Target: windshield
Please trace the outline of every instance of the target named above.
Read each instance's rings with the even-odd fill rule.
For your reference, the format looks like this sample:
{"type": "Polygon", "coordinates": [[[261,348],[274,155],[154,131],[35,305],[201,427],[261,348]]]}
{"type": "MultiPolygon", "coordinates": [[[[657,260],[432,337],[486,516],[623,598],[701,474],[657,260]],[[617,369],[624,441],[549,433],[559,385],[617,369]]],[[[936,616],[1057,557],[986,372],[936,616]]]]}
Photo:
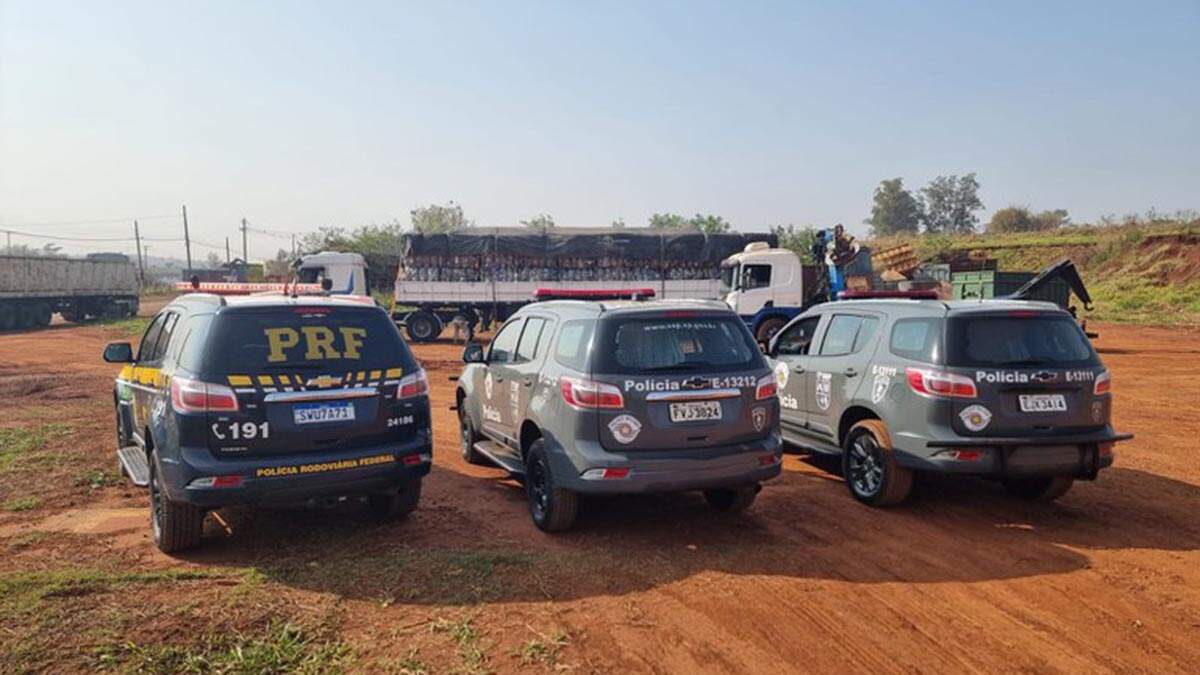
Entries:
{"type": "Polygon", "coordinates": [[[288,306],[220,313],[214,323],[206,352],[205,371],[218,374],[299,373],[318,372],[324,374],[365,372],[364,380],[375,370],[401,368],[407,373],[416,368],[415,361],[394,324],[383,311],[375,308],[315,307],[288,306]]]}
{"type": "Polygon", "coordinates": [[[735,316],[693,316],[617,319],[605,322],[600,338],[595,372],[611,374],[751,369],[763,366],[761,355],[743,322],[735,316]]]}
{"type": "Polygon", "coordinates": [[[739,266],[735,263],[721,266],[721,286],[723,291],[726,292],[736,289],[736,282],[738,278],[738,270],[739,266]]]}
{"type": "Polygon", "coordinates": [[[987,315],[952,318],[949,322],[947,338],[948,365],[982,367],[1074,367],[1098,365],[1098,358],[1084,333],[1071,317],[1057,314],[1043,314],[1032,316],[987,315]]]}

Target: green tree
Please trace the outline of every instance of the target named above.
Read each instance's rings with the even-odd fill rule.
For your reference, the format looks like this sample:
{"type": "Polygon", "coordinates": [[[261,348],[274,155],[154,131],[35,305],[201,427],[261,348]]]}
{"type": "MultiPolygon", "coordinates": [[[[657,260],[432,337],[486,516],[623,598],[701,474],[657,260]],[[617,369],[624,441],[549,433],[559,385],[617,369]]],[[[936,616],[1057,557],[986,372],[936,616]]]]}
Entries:
{"type": "Polygon", "coordinates": [[[543,230],[543,231],[555,228],[556,224],[554,219],[551,215],[545,214],[539,214],[527,220],[523,220],[519,223],[527,228],[543,230]]]}
{"type": "Polygon", "coordinates": [[[1041,231],[1056,229],[1069,223],[1069,215],[1065,209],[1047,210],[1034,214],[1027,206],[1009,206],[995,212],[986,227],[987,232],[994,233],[1026,232],[1041,231]]]}
{"type": "Polygon", "coordinates": [[[277,252],[276,256],[272,259],[265,261],[264,266],[264,272],[269,277],[288,279],[291,275],[290,257],[288,251],[281,248],[277,252]]]}
{"type": "Polygon", "coordinates": [[[802,264],[812,264],[816,262],[812,257],[812,247],[816,241],[817,229],[811,226],[806,226],[798,228],[791,224],[785,225],[772,226],[769,231],[777,237],[779,248],[789,249],[796,254],[802,264]]]}
{"type": "Polygon", "coordinates": [[[876,236],[918,232],[919,225],[922,218],[922,205],[911,193],[903,187],[902,177],[882,181],[874,192],[871,217],[864,222],[871,227],[872,234],[876,236]]]}
{"type": "Polygon", "coordinates": [[[624,219],[619,217],[615,219],[611,222],[611,227],[615,229],[623,229],[626,227],[626,223],[624,219]]]}
{"type": "Polygon", "coordinates": [[[688,226],[688,220],[680,215],[672,213],[655,213],[650,218],[648,224],[650,228],[657,229],[681,229],[688,226]]]}
{"type": "Polygon", "coordinates": [[[1054,210],[1045,210],[1038,214],[1034,217],[1038,230],[1051,230],[1061,228],[1070,224],[1070,218],[1066,209],[1056,209],[1054,210]]]}
{"type": "Polygon", "coordinates": [[[979,184],[974,173],[969,173],[962,176],[952,175],[935,177],[926,187],[921,189],[924,204],[923,217],[926,232],[941,233],[968,233],[974,231],[979,221],[975,212],[984,208],[978,196],[979,184]]]}
{"type": "Polygon", "coordinates": [[[434,204],[414,209],[410,212],[410,216],[413,229],[417,232],[428,234],[444,233],[474,226],[474,222],[466,218],[460,205],[451,200],[445,206],[434,204]]]}
{"type": "Polygon", "coordinates": [[[215,252],[210,251],[206,257],[205,263],[208,268],[213,269],[219,268],[222,266],[223,262],[219,255],[215,252]]]}
{"type": "Polygon", "coordinates": [[[730,231],[732,227],[729,222],[719,216],[708,214],[696,214],[686,224],[707,234],[716,234],[730,231]]]}

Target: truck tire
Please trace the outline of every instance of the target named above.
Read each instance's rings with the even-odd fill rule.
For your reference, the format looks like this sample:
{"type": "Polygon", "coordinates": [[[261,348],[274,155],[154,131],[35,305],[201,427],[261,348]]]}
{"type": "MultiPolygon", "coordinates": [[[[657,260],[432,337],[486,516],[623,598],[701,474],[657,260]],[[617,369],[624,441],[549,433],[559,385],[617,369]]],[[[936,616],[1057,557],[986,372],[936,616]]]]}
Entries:
{"type": "Polygon", "coordinates": [[[440,321],[433,313],[425,311],[418,311],[408,316],[406,320],[406,328],[409,338],[413,341],[419,343],[432,342],[440,333],[440,321]]]}
{"type": "Polygon", "coordinates": [[[1048,502],[1053,501],[1065,495],[1072,488],[1075,478],[1071,476],[1048,476],[1013,479],[1006,479],[1002,482],[1006,490],[1011,494],[1025,500],[1035,502],[1048,502]]]}
{"type": "Polygon", "coordinates": [[[17,313],[15,305],[8,303],[0,303],[0,331],[5,331],[12,330],[16,325],[17,313]]]}
{"type": "Polygon", "coordinates": [[[32,312],[35,326],[43,328],[48,327],[51,323],[53,312],[49,303],[43,302],[37,302],[32,307],[32,312]]]}
{"type": "Polygon", "coordinates": [[[755,336],[756,341],[761,342],[768,342],[787,322],[784,318],[778,317],[771,317],[762,321],[757,328],[755,336]]]}
{"type": "Polygon", "coordinates": [[[556,532],[568,529],[574,524],[578,508],[578,494],[559,488],[556,485],[545,450],[545,443],[543,439],[538,439],[530,447],[525,464],[526,471],[525,482],[526,495],[533,521],[538,528],[546,532],[556,532]]]}
{"type": "Polygon", "coordinates": [[[913,471],[900,466],[896,463],[889,433],[883,421],[871,419],[858,422],[850,430],[846,437],[843,455],[843,473],[848,488],[855,499],[865,504],[878,507],[895,505],[903,502],[911,492],[913,481],[913,471]]]}
{"type": "Polygon", "coordinates": [[[470,464],[483,465],[489,464],[486,458],[474,449],[474,444],[483,439],[475,429],[466,411],[462,409],[463,401],[459,401],[460,437],[461,452],[463,460],[470,464]]]}
{"type": "Polygon", "coordinates": [[[157,458],[152,455],[149,462],[150,476],[151,520],[152,535],[156,545],[163,553],[171,553],[195,547],[200,544],[205,511],[190,504],[174,502],[161,489],[157,468],[157,458]]]}
{"type": "Polygon", "coordinates": [[[713,510],[724,513],[735,514],[743,512],[751,506],[762,486],[755,484],[755,485],[724,489],[708,490],[704,491],[704,496],[708,504],[713,510]]]}
{"type": "Polygon", "coordinates": [[[406,480],[396,492],[372,494],[368,496],[368,505],[374,516],[382,520],[392,520],[405,517],[417,508],[421,496],[422,478],[406,480]]]}

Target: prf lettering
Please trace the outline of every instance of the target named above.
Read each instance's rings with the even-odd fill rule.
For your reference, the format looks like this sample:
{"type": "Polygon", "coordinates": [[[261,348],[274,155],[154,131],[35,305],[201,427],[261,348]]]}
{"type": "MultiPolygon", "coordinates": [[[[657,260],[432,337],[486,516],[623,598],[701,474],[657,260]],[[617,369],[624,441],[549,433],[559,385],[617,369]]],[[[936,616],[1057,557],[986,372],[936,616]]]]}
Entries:
{"type": "Polygon", "coordinates": [[[268,361],[273,363],[288,361],[288,351],[300,345],[301,336],[304,340],[304,360],[315,360],[345,358],[358,360],[361,356],[360,350],[367,332],[364,328],[352,327],[341,327],[337,329],[341,339],[341,352],[337,348],[336,343],[338,336],[331,328],[324,326],[302,326],[299,331],[289,327],[263,329],[268,341],[269,349],[268,361]]]}

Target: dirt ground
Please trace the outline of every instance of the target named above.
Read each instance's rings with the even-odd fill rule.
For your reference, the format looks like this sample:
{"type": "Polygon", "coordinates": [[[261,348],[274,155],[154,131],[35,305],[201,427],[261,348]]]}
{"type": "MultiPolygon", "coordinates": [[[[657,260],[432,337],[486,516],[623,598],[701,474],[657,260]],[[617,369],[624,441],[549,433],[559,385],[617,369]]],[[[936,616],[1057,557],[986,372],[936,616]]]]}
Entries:
{"type": "Polygon", "coordinates": [[[407,520],[380,525],[358,509],[254,512],[230,509],[210,517],[202,550],[173,558],[158,553],[149,540],[145,494],[118,481],[113,470],[112,368],[98,358],[104,342],[129,334],[133,326],[60,326],[35,333],[0,335],[0,395],[5,401],[0,469],[0,672],[178,667],[180,655],[214,655],[229,640],[271,640],[281,622],[304,628],[305,663],[389,672],[550,670],[668,672],[871,671],[1196,672],[1200,659],[1200,474],[1195,454],[1200,431],[1200,331],[1100,324],[1098,346],[1113,375],[1117,427],[1138,437],[1117,449],[1116,466],[1051,506],[1020,503],[985,481],[922,481],[911,504],[875,511],[852,501],[833,466],[801,454],[786,455],[783,476],[767,484],[751,512],[738,518],[713,515],[696,494],[625,498],[584,503],[576,530],[552,537],[532,526],[519,488],[496,470],[467,465],[459,458],[452,398],[461,348],[447,343],[415,347],[433,383],[435,467],[425,486],[421,508],[407,520]]]}

